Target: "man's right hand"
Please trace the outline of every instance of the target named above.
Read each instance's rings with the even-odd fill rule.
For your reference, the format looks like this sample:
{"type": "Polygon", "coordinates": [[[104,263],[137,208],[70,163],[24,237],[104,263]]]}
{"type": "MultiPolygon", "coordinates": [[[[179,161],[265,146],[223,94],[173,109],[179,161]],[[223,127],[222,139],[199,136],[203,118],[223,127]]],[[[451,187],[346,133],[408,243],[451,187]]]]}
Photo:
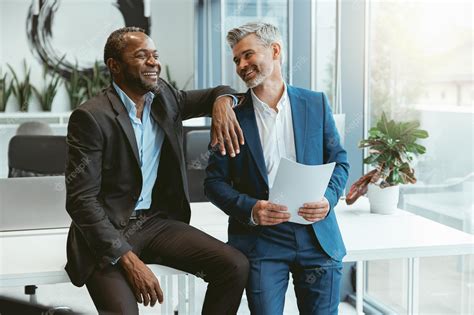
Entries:
{"type": "Polygon", "coordinates": [[[253,220],[259,225],[276,225],[281,223],[286,222],[290,219],[290,213],[286,210],[288,210],[286,206],[277,204],[264,200],[259,200],[254,206],[252,210],[253,220]]]}
{"type": "Polygon", "coordinates": [[[163,303],[163,293],[157,279],[154,274],[132,251],[129,251],[120,258],[119,262],[124,271],[127,278],[132,287],[137,300],[139,303],[143,303],[144,306],[154,306],[158,300],[159,304],[163,303]]]}

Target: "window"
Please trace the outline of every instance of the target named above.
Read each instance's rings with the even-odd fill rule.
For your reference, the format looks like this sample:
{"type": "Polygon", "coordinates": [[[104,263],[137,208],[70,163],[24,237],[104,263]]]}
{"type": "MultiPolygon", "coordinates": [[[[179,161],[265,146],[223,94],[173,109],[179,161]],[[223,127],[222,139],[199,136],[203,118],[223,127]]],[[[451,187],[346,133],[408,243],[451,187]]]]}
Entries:
{"type": "MultiPolygon", "coordinates": [[[[235,65],[232,60],[233,59],[232,52],[226,41],[227,31],[233,28],[249,22],[262,21],[272,23],[278,27],[282,36],[283,44],[284,56],[288,57],[288,0],[261,0],[255,1],[230,0],[222,2],[224,19],[223,18],[222,49],[224,58],[223,63],[223,83],[231,86],[238,90],[243,91],[248,90],[243,82],[237,75],[235,71],[235,65]]],[[[288,63],[285,59],[283,66],[283,73],[285,77],[287,73],[288,63]]]]}
{"type": "MultiPolygon", "coordinates": [[[[474,234],[474,204],[473,197],[474,181],[473,136],[474,104],[468,96],[472,93],[473,79],[473,31],[472,20],[473,5],[470,1],[421,2],[375,1],[369,4],[369,68],[368,79],[369,125],[374,125],[383,111],[396,120],[420,120],[421,128],[428,131],[430,136],[421,143],[427,148],[427,153],[416,160],[415,170],[418,182],[401,188],[399,207],[414,213],[463,231],[474,234]]],[[[467,256],[420,258],[419,314],[451,314],[470,313],[474,307],[472,284],[474,280],[473,265],[474,259],[473,255],[467,256]]],[[[406,292],[408,284],[403,280],[407,271],[405,261],[380,261],[368,263],[367,294],[400,314],[407,313],[406,292]]]]}
{"type": "Polygon", "coordinates": [[[336,78],[336,62],[337,58],[336,53],[337,28],[336,9],[336,1],[318,1],[315,6],[316,12],[313,24],[315,29],[313,32],[314,36],[313,41],[313,45],[311,49],[314,55],[314,64],[313,69],[314,75],[312,88],[317,91],[323,91],[328,98],[329,102],[334,108],[335,104],[336,78]]]}

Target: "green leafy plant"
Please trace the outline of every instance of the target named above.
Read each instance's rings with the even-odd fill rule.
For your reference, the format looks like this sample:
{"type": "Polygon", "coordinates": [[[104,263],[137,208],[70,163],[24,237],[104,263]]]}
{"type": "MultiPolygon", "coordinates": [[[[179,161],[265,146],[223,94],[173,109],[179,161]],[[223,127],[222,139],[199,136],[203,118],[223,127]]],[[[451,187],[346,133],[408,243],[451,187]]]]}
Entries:
{"type": "Polygon", "coordinates": [[[8,64],[7,64],[13,76],[12,88],[12,92],[16,97],[20,107],[20,111],[24,112],[28,111],[29,102],[32,94],[32,87],[30,83],[30,77],[31,69],[27,67],[26,59],[23,63],[24,67],[24,71],[25,75],[24,79],[20,81],[16,73],[12,67],[8,64]]]}
{"type": "Polygon", "coordinates": [[[176,89],[178,89],[176,81],[172,80],[170,72],[170,69],[168,65],[165,65],[165,70],[167,78],[169,84],[176,89]]]}
{"type": "Polygon", "coordinates": [[[71,75],[69,79],[64,81],[65,85],[69,98],[71,110],[73,110],[78,107],[81,103],[85,101],[87,96],[87,89],[86,82],[83,77],[78,67],[77,62],[71,72],[71,75]]]}
{"type": "Polygon", "coordinates": [[[61,61],[54,67],[54,69],[50,71],[47,64],[43,64],[43,87],[41,90],[32,85],[32,88],[34,93],[40,104],[41,108],[45,111],[51,111],[53,101],[58,91],[59,86],[61,82],[61,77],[56,71],[58,66],[61,61]]]}
{"type": "Polygon", "coordinates": [[[82,78],[85,82],[86,90],[88,98],[91,98],[99,93],[101,90],[110,85],[111,80],[108,72],[105,66],[100,66],[99,62],[96,61],[90,73],[82,75],[82,78]]]}
{"type": "Polygon", "coordinates": [[[7,80],[7,73],[5,73],[2,77],[1,72],[1,68],[0,70],[0,112],[4,112],[9,98],[12,92],[12,82],[7,80]]]}
{"type": "Polygon", "coordinates": [[[369,155],[364,159],[364,163],[376,167],[360,178],[357,182],[352,185],[346,200],[348,204],[352,204],[360,196],[367,192],[367,188],[370,183],[378,185],[383,188],[400,184],[416,183],[415,172],[411,165],[414,156],[420,155],[426,153],[426,148],[420,144],[416,143],[418,139],[423,139],[428,137],[428,132],[424,130],[419,129],[420,124],[418,121],[406,122],[396,122],[393,120],[388,120],[384,112],[381,118],[377,123],[376,126],[370,129],[368,139],[361,140],[358,147],[363,148],[369,148],[369,155]]]}

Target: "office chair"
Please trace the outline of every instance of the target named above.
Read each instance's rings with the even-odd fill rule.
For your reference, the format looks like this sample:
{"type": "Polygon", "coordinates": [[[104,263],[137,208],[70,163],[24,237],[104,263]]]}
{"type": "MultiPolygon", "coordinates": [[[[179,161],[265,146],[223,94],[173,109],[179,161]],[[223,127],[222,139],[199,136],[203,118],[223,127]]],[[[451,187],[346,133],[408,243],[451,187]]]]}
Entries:
{"type": "Polygon", "coordinates": [[[210,142],[210,126],[204,126],[202,127],[184,127],[184,142],[186,166],[188,181],[188,189],[191,202],[203,202],[208,201],[204,194],[204,180],[206,175],[205,170],[207,166],[209,155],[208,146],[210,142]]]}
{"type": "Polygon", "coordinates": [[[53,131],[50,126],[46,123],[38,121],[28,121],[19,125],[19,126],[16,131],[16,135],[53,135],[53,131]]]}
{"type": "Polygon", "coordinates": [[[9,168],[8,177],[23,177],[46,176],[51,176],[64,175],[66,162],[66,153],[67,155],[65,136],[35,135],[16,135],[9,141],[8,156],[8,164],[9,168]]]}

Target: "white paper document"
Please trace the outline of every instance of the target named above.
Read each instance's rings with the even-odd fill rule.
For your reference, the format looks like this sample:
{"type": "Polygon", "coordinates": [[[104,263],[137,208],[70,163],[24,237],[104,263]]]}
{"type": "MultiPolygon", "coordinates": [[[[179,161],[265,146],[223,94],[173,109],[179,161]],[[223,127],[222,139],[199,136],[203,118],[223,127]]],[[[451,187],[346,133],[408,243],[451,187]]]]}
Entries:
{"type": "Polygon", "coordinates": [[[279,204],[287,206],[291,215],[290,222],[302,224],[311,224],[314,223],[306,220],[297,213],[299,209],[304,203],[320,201],[323,197],[333,172],[335,166],[334,162],[328,164],[318,165],[304,165],[285,158],[281,158],[273,186],[270,188],[269,197],[269,201],[279,204]]]}

